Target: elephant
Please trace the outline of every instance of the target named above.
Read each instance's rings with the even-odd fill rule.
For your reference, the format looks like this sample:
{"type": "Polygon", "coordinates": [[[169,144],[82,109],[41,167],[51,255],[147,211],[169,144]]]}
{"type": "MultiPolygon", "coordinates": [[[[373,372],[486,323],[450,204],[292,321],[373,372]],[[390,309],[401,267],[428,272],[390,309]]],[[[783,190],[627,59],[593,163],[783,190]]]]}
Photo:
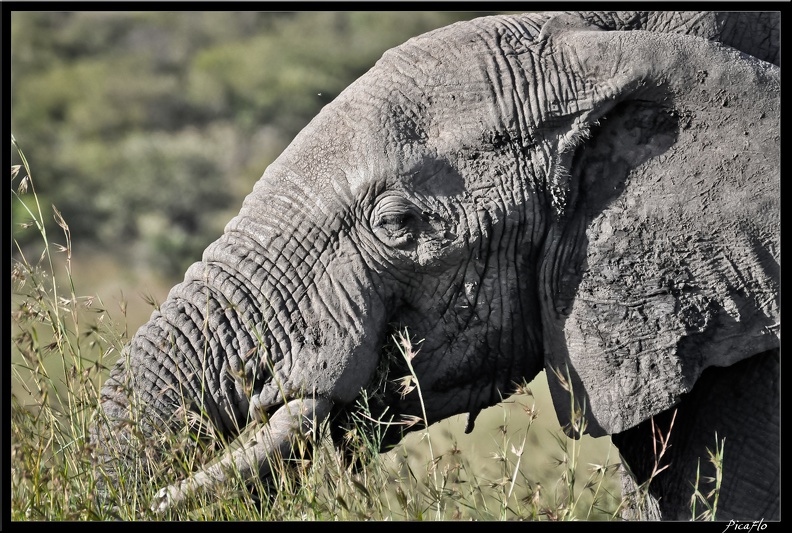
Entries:
{"type": "MultiPolygon", "coordinates": [[[[780,66],[778,13],[652,12],[556,12],[482,17],[431,31],[394,48],[322,110],[264,172],[236,215],[130,341],[101,389],[100,408],[107,420],[91,433],[97,456],[112,477],[111,457],[135,455],[134,438],[127,422],[135,408],[143,437],[193,421],[230,441],[251,427],[254,436],[203,469],[159,491],[151,508],[162,511],[225,481],[230,466],[252,479],[270,476],[269,458],[292,453],[293,440],[326,422],[337,446],[357,398],[368,392],[374,416],[421,417],[426,425],[467,412],[469,432],[478,413],[513,393],[513,384],[546,371],[559,421],[594,436],[611,435],[629,472],[625,486],[641,484],[652,476],[657,430],[670,432],[669,464],[649,485],[651,503],[639,518],[671,520],[690,518],[690,497],[699,459],[703,475],[709,475],[706,448],[726,438],[718,519],[779,520],[780,306],[780,66]],[[423,393],[401,391],[382,375],[406,375],[406,363],[385,353],[389,337],[405,327],[423,343],[410,364],[423,393]]],[[[385,450],[415,428],[392,425],[382,443],[385,450]]]]}

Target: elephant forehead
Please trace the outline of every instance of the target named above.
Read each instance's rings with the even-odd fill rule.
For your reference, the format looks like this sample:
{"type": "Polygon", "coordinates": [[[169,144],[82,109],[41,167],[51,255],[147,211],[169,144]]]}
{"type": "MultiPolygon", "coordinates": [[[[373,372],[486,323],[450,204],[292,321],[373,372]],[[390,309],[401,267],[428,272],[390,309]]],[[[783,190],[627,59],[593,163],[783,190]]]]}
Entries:
{"type": "MultiPolygon", "coordinates": [[[[540,85],[551,81],[540,72],[524,72],[535,67],[524,59],[533,55],[524,46],[516,53],[515,29],[496,25],[483,33],[474,25],[460,25],[413,40],[385,53],[380,61],[321,111],[268,170],[267,181],[297,183],[325,203],[340,198],[346,203],[354,201],[372,187],[372,183],[409,179],[411,186],[425,184],[431,193],[448,194],[448,181],[466,185],[451,188],[457,193],[486,186],[481,174],[493,175],[497,160],[502,167],[516,160],[515,155],[540,150],[544,145],[534,141],[533,136],[542,112],[534,108],[544,88],[540,85]]],[[[543,157],[531,162],[536,179],[540,179],[543,157]]]]}
{"type": "MultiPolygon", "coordinates": [[[[459,173],[459,155],[464,152],[486,150],[481,137],[494,138],[498,136],[484,133],[494,128],[491,111],[480,112],[487,105],[483,96],[473,99],[471,91],[464,97],[470,101],[469,106],[478,105],[476,113],[456,107],[443,108],[439,103],[435,103],[437,118],[433,119],[426,112],[426,101],[421,102],[419,93],[414,99],[408,99],[407,88],[399,90],[378,91],[350,91],[348,97],[342,96],[327,107],[296,137],[294,141],[267,170],[259,187],[278,189],[288,186],[310,191],[312,196],[329,205],[339,201],[347,205],[362,197],[379,183],[385,188],[398,183],[412,190],[422,189],[446,196],[463,192],[466,188],[459,173]]],[[[446,95],[455,90],[445,88],[446,95]]]]}
{"type": "Polygon", "coordinates": [[[466,43],[462,45],[429,49],[418,45],[424,41],[418,41],[411,46],[404,46],[389,51],[369,74],[370,78],[362,82],[381,89],[383,104],[378,107],[380,118],[378,122],[388,125],[388,131],[408,140],[422,141],[441,153],[467,149],[480,149],[492,139],[493,133],[508,130],[516,131],[520,127],[521,102],[526,96],[521,92],[525,82],[516,78],[513,71],[515,67],[499,53],[466,43]]]}

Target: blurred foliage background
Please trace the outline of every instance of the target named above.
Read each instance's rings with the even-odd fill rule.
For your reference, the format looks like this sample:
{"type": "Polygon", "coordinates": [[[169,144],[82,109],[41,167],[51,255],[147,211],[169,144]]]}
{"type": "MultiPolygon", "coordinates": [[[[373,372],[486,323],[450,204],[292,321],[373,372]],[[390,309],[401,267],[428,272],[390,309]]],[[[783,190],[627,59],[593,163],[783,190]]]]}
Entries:
{"type": "MultiPolygon", "coordinates": [[[[33,167],[34,180],[45,209],[54,203],[70,226],[76,259],[102,256],[128,270],[157,272],[164,286],[172,285],[238,211],[241,201],[267,166],[315,114],[350,83],[371,67],[384,51],[417,34],[460,20],[492,14],[483,12],[57,12],[18,11],[11,14],[11,67],[12,131],[33,167]]],[[[24,248],[37,238],[36,228],[21,230],[24,210],[12,207],[15,240],[24,248]]]]}

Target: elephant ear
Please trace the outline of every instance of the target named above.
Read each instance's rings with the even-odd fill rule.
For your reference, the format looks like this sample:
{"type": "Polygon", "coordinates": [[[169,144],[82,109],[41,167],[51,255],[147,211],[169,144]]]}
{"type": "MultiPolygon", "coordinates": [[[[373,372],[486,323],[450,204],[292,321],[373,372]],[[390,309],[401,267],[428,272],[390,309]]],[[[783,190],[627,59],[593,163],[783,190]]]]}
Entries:
{"type": "Polygon", "coordinates": [[[779,69],[724,46],[701,39],[672,34],[567,30],[546,36],[546,52],[567,68],[567,75],[581,81],[571,130],[586,133],[563,138],[551,184],[556,213],[544,245],[540,276],[546,368],[559,419],[567,424],[574,409],[584,410],[588,433],[596,436],[623,431],[677,404],[681,395],[691,390],[705,367],[726,366],[779,345],[779,240],[780,94],[779,69]]]}

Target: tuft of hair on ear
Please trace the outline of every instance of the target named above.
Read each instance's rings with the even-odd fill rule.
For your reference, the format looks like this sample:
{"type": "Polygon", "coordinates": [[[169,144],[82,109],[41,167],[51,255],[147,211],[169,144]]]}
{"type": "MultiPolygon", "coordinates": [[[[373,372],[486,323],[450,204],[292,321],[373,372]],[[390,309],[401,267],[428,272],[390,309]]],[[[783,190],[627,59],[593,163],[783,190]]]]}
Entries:
{"type": "Polygon", "coordinates": [[[576,121],[568,131],[559,137],[556,150],[556,154],[549,177],[548,190],[552,207],[555,215],[559,217],[563,215],[570,200],[571,164],[576,152],[581,145],[592,137],[592,126],[598,125],[598,121],[591,123],[584,121],[576,121]]]}
{"type": "Polygon", "coordinates": [[[562,135],[559,140],[557,149],[557,153],[560,154],[568,152],[574,152],[582,143],[591,138],[592,133],[591,128],[591,124],[582,122],[577,122],[572,125],[569,131],[562,135]]]}

